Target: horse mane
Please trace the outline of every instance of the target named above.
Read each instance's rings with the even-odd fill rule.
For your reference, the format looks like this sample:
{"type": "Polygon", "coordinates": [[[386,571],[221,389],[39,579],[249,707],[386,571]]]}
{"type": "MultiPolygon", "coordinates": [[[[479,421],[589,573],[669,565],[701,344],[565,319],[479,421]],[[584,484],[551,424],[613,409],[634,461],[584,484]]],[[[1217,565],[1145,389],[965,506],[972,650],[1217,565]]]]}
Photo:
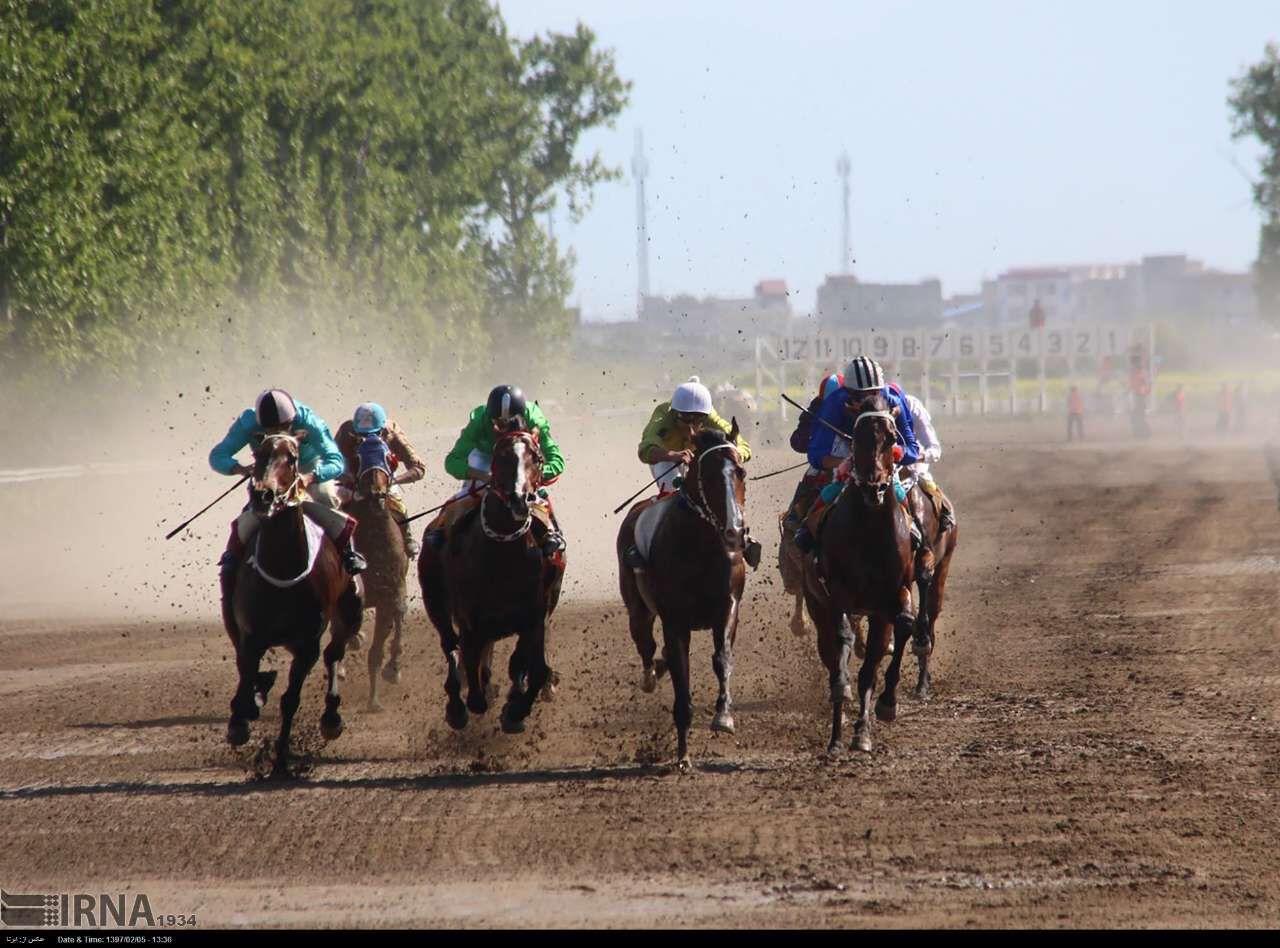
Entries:
{"type": "Polygon", "coordinates": [[[713,428],[701,430],[695,437],[695,446],[698,453],[702,453],[716,446],[729,443],[728,437],[723,431],[713,428]]]}

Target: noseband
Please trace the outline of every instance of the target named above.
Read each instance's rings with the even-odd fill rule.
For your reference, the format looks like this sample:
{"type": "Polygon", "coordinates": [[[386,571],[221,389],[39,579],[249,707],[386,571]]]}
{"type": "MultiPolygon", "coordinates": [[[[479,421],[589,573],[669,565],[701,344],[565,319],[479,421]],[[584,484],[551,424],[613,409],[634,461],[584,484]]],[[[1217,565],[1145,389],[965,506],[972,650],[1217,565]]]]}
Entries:
{"type": "MultiPolygon", "coordinates": [[[[514,531],[504,534],[494,530],[489,526],[486,517],[486,505],[491,495],[496,495],[501,502],[507,502],[511,495],[506,491],[490,482],[482,493],[480,515],[481,527],[486,537],[497,542],[509,542],[525,536],[531,528],[533,519],[532,506],[526,502],[526,513],[523,521],[514,531]]],[[[531,449],[532,456],[530,462],[540,472],[543,461],[536,434],[532,432],[518,431],[501,435],[501,439],[526,443],[531,449]]],[[[535,478],[533,484],[535,491],[537,486],[535,478]]]]}
{"type": "MultiPolygon", "coordinates": [[[[877,490],[877,503],[883,502],[884,495],[890,485],[892,478],[892,467],[889,481],[881,483],[865,480],[858,471],[855,463],[850,463],[850,477],[855,487],[862,488],[871,487],[877,490]]],[[[887,422],[890,433],[897,439],[898,431],[892,412],[878,410],[863,412],[857,416],[854,422],[855,433],[858,426],[865,420],[873,418],[882,418],[887,422]]]]}

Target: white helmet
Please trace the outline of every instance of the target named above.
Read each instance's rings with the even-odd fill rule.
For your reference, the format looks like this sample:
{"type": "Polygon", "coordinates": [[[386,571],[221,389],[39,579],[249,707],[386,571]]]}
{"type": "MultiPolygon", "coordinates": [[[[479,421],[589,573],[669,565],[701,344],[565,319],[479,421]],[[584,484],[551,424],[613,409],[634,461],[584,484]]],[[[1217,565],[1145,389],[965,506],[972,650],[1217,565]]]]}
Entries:
{"type": "Polygon", "coordinates": [[[712,410],[712,399],[709,390],[702,384],[697,376],[693,376],[685,383],[678,386],[671,401],[671,406],[674,411],[684,413],[709,414],[712,410]]]}
{"type": "Polygon", "coordinates": [[[883,371],[878,363],[866,356],[859,356],[849,362],[844,373],[844,387],[852,391],[873,391],[882,389],[885,385],[883,371]]]}

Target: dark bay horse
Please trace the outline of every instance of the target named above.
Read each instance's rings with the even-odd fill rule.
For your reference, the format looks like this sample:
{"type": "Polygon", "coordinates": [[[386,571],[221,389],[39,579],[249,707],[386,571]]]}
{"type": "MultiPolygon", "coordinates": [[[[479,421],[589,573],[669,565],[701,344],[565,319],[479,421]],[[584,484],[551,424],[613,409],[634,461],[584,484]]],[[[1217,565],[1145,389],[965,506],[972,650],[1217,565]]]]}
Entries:
{"type": "Polygon", "coordinates": [[[904,642],[915,626],[910,587],[913,581],[913,559],[907,515],[893,493],[893,481],[896,426],[886,400],[877,393],[850,407],[854,414],[851,479],[831,507],[817,537],[818,560],[807,559],[804,579],[806,606],[817,628],[818,651],[829,672],[832,725],[829,752],[837,752],[841,740],[842,714],[847,684],[846,662],[854,641],[851,626],[843,621],[845,615],[866,617],[869,625],[866,652],[858,677],[859,716],[855,725],[854,747],[868,752],[872,747],[870,705],[879,663],[889,650],[891,634],[895,647],[876,714],[891,721],[896,711],[896,688],[904,642]]]}
{"type": "Polygon", "coordinates": [[[403,626],[407,610],[406,584],[409,559],[406,552],[403,535],[387,499],[392,482],[388,457],[390,448],[376,433],[366,438],[357,451],[360,465],[353,494],[345,509],[359,521],[360,526],[355,538],[356,547],[368,560],[368,568],[363,575],[365,607],[376,609],[373,640],[368,653],[369,690],[368,710],[375,713],[384,710],[378,699],[379,672],[385,682],[400,683],[403,626]],[[390,636],[390,657],[384,669],[382,665],[386,643],[390,636]]]}
{"type": "Polygon", "coordinates": [[[958,544],[958,524],[944,533],[941,529],[938,509],[932,499],[918,484],[913,482],[908,492],[908,500],[920,525],[925,542],[916,557],[914,574],[917,590],[917,613],[912,638],[912,650],[918,660],[919,670],[915,696],[926,701],[930,695],[930,661],[936,640],[936,621],[942,609],[946,583],[953,554],[958,544]]]}
{"type": "Polygon", "coordinates": [[[255,451],[250,504],[261,521],[254,545],[241,563],[233,604],[239,635],[236,651],[239,685],[232,701],[226,739],[234,746],[244,745],[250,734],[250,722],[256,719],[275,674],[258,672],[261,660],[269,648],[284,647],[292,654],[287,691],[281,697],[281,729],[277,742],[273,776],[288,775],[290,735],[303,684],[320,655],[321,639],[326,628],[332,624],[332,634],[324,655],[328,684],[320,731],[327,740],[336,739],[343,731],[336,669],[350,639],[359,633],[363,608],[358,587],[342,568],[338,548],[319,530],[310,531],[300,504],[306,495],[298,468],[299,440],[285,433],[266,436],[255,451]]]}
{"type": "Polygon", "coordinates": [[[732,669],[732,654],[745,580],[744,545],[745,472],[733,447],[739,433],[736,418],[729,436],[718,430],[704,431],[697,436],[690,468],[677,496],[656,502],[670,506],[652,535],[645,570],[636,570],[624,563],[626,552],[635,542],[636,522],[652,502],[635,505],[622,523],[617,542],[621,594],[629,615],[630,632],[643,664],[642,688],[653,691],[658,675],[669,669],[674,691],[673,715],[678,737],[678,767],[691,770],[687,739],[693,716],[689,655],[691,631],[709,627],[714,641],[713,667],[720,685],[711,729],[732,735],[735,729],[729,685],[732,669]],[[656,643],[652,632],[655,618],[662,619],[663,659],[655,663],[656,643]]]}
{"type": "Polygon", "coordinates": [[[468,711],[483,715],[489,708],[489,663],[495,641],[513,635],[519,636],[508,666],[511,687],[502,711],[501,726],[508,733],[520,733],[537,697],[554,678],[546,659],[546,622],[558,600],[564,564],[552,565],[543,560],[535,511],[544,460],[536,431],[530,432],[517,424],[497,437],[492,458],[492,476],[477,507],[454,526],[448,545],[440,556],[431,556],[427,543],[419,560],[419,578],[426,610],[438,633],[448,666],[445,682],[447,723],[457,730],[468,724],[468,711]],[[461,698],[461,677],[465,673],[469,687],[465,705],[461,698]]]}

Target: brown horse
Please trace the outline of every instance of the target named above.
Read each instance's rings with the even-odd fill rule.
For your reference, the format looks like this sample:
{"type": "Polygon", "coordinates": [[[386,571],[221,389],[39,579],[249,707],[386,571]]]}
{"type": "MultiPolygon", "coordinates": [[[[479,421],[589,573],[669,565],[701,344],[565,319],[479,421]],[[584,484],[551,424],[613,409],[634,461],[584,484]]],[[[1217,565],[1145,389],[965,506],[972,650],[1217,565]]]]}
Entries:
{"type": "Polygon", "coordinates": [[[358,587],[342,568],[338,549],[321,531],[309,531],[300,504],[305,496],[298,468],[299,440],[285,433],[266,436],[256,450],[250,504],[261,521],[254,546],[241,565],[232,605],[240,634],[236,649],[239,683],[231,707],[226,739],[235,747],[245,744],[275,675],[259,673],[260,661],[269,648],[284,647],[292,654],[288,687],[281,699],[281,729],[277,742],[273,776],[288,775],[290,731],[305,679],[319,657],[322,634],[332,622],[331,641],[324,651],[328,685],[320,731],[327,740],[336,739],[343,731],[336,670],[349,640],[359,632],[363,609],[358,587]]]}
{"type": "Polygon", "coordinates": [[[942,609],[946,583],[953,554],[958,544],[958,525],[945,532],[941,530],[938,508],[928,494],[914,480],[908,491],[908,500],[920,525],[925,542],[916,557],[914,573],[917,590],[917,615],[912,637],[912,649],[918,661],[919,669],[915,695],[919,700],[928,700],[931,692],[930,661],[936,640],[936,621],[942,609]]]}
{"type": "Polygon", "coordinates": [[[361,523],[355,538],[357,550],[366,557],[369,566],[363,574],[365,606],[376,610],[373,640],[368,655],[369,690],[368,711],[379,712],[384,709],[378,699],[379,676],[386,682],[398,684],[401,679],[402,634],[407,608],[406,583],[409,559],[406,552],[403,534],[387,501],[392,482],[388,460],[389,447],[378,435],[365,439],[358,452],[360,466],[352,498],[345,509],[361,523]],[[390,661],[383,667],[384,648],[390,636],[390,661]]]}
{"type": "Polygon", "coordinates": [[[869,627],[866,653],[858,677],[859,710],[853,746],[868,752],[872,748],[870,704],[880,661],[889,650],[891,634],[896,645],[876,714],[891,721],[896,710],[896,689],[903,644],[914,628],[910,586],[913,580],[913,559],[908,518],[893,492],[895,424],[886,399],[876,393],[851,406],[856,418],[853,429],[852,478],[830,508],[818,533],[817,562],[807,560],[804,579],[806,606],[817,628],[818,651],[829,672],[832,727],[828,752],[837,752],[841,739],[842,715],[847,685],[846,663],[854,638],[845,616],[866,615],[869,627]]]}
{"type": "Polygon", "coordinates": [[[621,594],[629,614],[630,631],[643,664],[642,689],[653,691],[659,674],[670,670],[674,693],[673,715],[678,737],[678,767],[689,771],[688,735],[693,715],[690,681],[689,649],[692,629],[711,628],[714,642],[713,668],[720,684],[712,730],[733,734],[735,729],[729,685],[732,669],[732,654],[745,580],[744,539],[745,472],[733,447],[739,433],[736,418],[727,439],[723,431],[703,431],[697,436],[689,472],[676,497],[657,502],[670,506],[653,533],[648,552],[648,567],[640,571],[625,564],[626,552],[634,545],[637,519],[653,502],[635,505],[622,523],[617,542],[621,594]],[[663,659],[655,663],[654,620],[661,617],[663,633],[663,659]]]}
{"type": "Polygon", "coordinates": [[[457,730],[468,724],[468,710],[481,715],[489,709],[489,664],[494,642],[514,634],[519,637],[509,663],[510,691],[502,711],[501,726],[507,733],[521,733],[536,698],[554,678],[545,655],[546,621],[558,601],[564,563],[544,563],[539,535],[546,527],[535,514],[543,460],[537,434],[517,425],[497,437],[493,453],[491,478],[477,507],[456,523],[444,553],[432,556],[427,543],[419,560],[419,578],[426,610],[439,635],[448,666],[445,682],[447,723],[457,730]],[[465,705],[461,698],[461,677],[465,673],[469,688],[465,705]]]}

